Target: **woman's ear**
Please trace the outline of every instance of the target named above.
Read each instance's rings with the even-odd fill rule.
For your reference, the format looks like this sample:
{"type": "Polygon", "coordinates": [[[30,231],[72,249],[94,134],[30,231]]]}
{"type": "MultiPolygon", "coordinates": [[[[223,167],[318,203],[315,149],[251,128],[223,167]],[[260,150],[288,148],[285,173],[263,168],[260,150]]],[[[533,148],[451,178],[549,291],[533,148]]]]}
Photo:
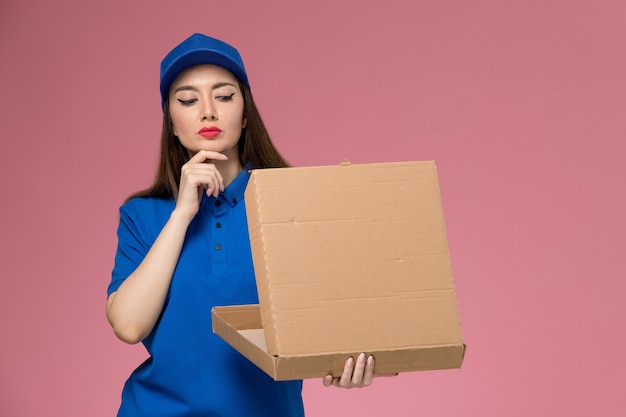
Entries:
{"type": "Polygon", "coordinates": [[[246,128],[247,126],[247,117],[244,117],[243,120],[242,124],[242,128],[246,128]]]}

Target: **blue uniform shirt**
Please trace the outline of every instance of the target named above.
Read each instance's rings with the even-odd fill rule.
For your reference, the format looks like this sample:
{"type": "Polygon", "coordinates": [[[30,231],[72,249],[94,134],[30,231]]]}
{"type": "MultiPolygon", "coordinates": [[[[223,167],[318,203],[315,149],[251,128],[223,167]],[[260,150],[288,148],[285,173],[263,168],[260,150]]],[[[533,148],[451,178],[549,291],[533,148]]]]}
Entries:
{"type": "MultiPolygon", "coordinates": [[[[276,382],[212,332],[211,311],[212,306],[258,303],[243,196],[250,175],[245,168],[232,183],[216,198],[203,195],[199,211],[189,226],[179,261],[174,273],[162,314],[152,332],[143,342],[151,357],[134,371],[124,386],[121,405],[118,416],[175,417],[190,416],[243,416],[292,417],[304,415],[301,393],[302,381],[276,382]]],[[[118,247],[108,295],[114,292],[142,261],[168,219],[175,206],[175,201],[152,198],[134,198],[120,208],[120,223],[118,229],[118,247]]]]}

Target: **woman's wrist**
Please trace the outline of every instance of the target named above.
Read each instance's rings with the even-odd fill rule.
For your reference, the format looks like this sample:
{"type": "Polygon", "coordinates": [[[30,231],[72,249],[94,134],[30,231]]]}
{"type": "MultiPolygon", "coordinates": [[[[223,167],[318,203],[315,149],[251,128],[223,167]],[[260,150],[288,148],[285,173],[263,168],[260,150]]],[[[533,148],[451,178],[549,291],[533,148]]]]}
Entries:
{"type": "Polygon", "coordinates": [[[170,215],[168,223],[172,223],[173,224],[182,226],[186,228],[190,224],[194,217],[195,217],[196,213],[190,213],[180,209],[181,208],[175,208],[170,215]]]}

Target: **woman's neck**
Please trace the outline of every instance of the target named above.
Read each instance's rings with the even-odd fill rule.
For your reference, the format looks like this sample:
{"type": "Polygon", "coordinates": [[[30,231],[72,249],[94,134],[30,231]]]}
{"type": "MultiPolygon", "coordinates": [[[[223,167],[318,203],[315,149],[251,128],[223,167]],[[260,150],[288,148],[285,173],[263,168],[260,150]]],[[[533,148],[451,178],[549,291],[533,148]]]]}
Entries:
{"type": "Polygon", "coordinates": [[[238,156],[236,152],[233,156],[229,155],[229,160],[220,161],[218,160],[213,161],[216,167],[219,171],[222,176],[225,188],[240,174],[242,167],[238,156]]]}

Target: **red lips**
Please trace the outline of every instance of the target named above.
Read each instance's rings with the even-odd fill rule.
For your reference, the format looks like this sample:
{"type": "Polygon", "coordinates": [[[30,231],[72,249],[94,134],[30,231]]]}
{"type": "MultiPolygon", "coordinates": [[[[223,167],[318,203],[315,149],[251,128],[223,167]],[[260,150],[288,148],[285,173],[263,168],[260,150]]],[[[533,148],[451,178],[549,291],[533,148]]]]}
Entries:
{"type": "Polygon", "coordinates": [[[214,126],[209,126],[211,127],[204,127],[197,133],[200,135],[207,138],[212,138],[218,135],[222,132],[221,129],[218,128],[214,126]]]}

